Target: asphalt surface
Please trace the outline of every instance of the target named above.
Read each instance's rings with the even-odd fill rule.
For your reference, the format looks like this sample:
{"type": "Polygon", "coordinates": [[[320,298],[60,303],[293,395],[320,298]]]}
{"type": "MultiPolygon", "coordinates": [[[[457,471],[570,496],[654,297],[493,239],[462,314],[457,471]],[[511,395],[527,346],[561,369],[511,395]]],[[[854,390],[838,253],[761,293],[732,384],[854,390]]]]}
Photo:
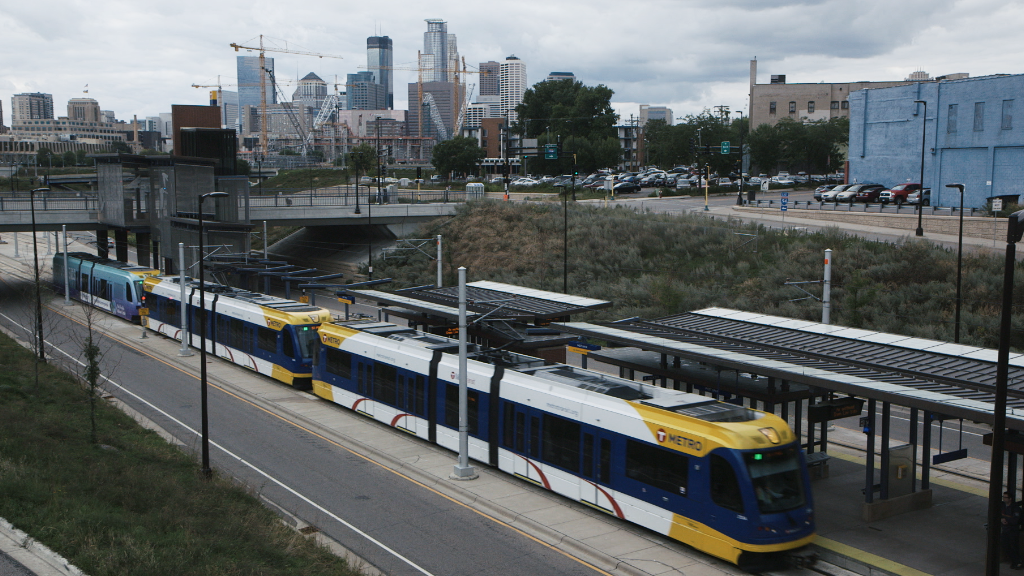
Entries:
{"type": "MultiPolygon", "coordinates": [[[[348,548],[355,554],[387,574],[398,575],[420,574],[582,575],[600,573],[558,551],[315,434],[270,413],[216,385],[209,386],[211,463],[219,473],[236,477],[264,497],[348,548]]],[[[103,337],[103,373],[111,380],[105,388],[119,399],[175,436],[194,452],[199,452],[199,381],[195,378],[126,344],[103,337]]],[[[31,313],[30,284],[5,274],[0,290],[0,322],[9,330],[24,333],[31,313]]],[[[77,359],[86,329],[50,309],[45,312],[44,330],[50,345],[77,359]]],[[[96,322],[120,321],[98,312],[96,322]]],[[[224,362],[210,355],[208,365],[224,362]]],[[[323,402],[311,396],[310,402],[323,402]]],[[[342,410],[326,404],[327,409],[342,410]]]]}

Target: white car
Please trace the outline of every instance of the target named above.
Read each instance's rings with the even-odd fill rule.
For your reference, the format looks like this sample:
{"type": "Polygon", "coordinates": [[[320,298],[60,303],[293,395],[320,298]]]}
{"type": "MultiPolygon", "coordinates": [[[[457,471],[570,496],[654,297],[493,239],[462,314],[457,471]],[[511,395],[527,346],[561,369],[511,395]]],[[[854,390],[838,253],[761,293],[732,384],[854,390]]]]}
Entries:
{"type": "Polygon", "coordinates": [[[795,185],[796,182],[787,175],[783,176],[778,176],[772,177],[770,181],[775,184],[789,186],[795,185]]]}
{"type": "Polygon", "coordinates": [[[529,178],[521,178],[510,183],[513,186],[535,186],[541,183],[536,180],[529,178]]]}

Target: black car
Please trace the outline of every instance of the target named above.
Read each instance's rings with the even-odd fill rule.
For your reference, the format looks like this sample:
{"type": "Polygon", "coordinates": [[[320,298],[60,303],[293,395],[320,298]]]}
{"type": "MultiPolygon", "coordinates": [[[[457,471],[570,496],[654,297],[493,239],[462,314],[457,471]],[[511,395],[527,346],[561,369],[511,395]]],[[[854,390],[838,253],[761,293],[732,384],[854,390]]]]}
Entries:
{"type": "Polygon", "coordinates": [[[632,193],[636,193],[640,192],[641,188],[637,183],[628,181],[624,181],[615,185],[613,189],[614,192],[619,194],[632,193]]]}

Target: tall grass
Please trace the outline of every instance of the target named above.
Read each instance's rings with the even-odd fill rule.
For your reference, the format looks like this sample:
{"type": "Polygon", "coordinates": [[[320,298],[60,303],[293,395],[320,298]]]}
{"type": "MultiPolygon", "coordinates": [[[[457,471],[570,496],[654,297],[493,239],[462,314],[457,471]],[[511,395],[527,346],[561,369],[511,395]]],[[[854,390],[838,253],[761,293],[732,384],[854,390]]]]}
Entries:
{"type": "MultiPolygon", "coordinates": [[[[773,230],[734,221],[699,216],[640,213],[630,210],[569,204],[568,224],[569,293],[612,301],[613,308],[580,316],[580,320],[610,320],[636,316],[652,318],[714,306],[820,321],[822,305],[794,287],[785,283],[822,280],[824,249],[833,249],[831,323],[948,341],[953,341],[955,300],[956,252],[909,238],[893,243],[868,241],[833,228],[807,234],[773,230]]],[[[461,207],[455,217],[425,227],[416,237],[444,235],[445,284],[454,284],[456,267],[467,266],[470,280],[485,279],[562,292],[563,218],[562,203],[546,205],[483,201],[461,207]]],[[[964,254],[961,343],[993,348],[997,346],[1003,258],[978,254],[964,254]]],[[[399,287],[433,283],[437,266],[420,255],[411,253],[378,263],[377,274],[395,279],[399,287]]],[[[1024,289],[1015,289],[1013,347],[1024,349],[1024,289]]],[[[821,284],[802,284],[813,295],[821,296],[821,284]]]]}
{"type": "Polygon", "coordinates": [[[194,460],[113,408],[101,403],[97,412],[98,445],[90,442],[88,400],[81,386],[70,376],[44,364],[39,388],[32,386],[32,354],[0,334],[0,515],[59,553],[91,576],[138,574],[158,576],[259,574],[264,575],[353,575],[346,562],[281,524],[279,519],[246,490],[221,478],[203,479],[194,460]]]}

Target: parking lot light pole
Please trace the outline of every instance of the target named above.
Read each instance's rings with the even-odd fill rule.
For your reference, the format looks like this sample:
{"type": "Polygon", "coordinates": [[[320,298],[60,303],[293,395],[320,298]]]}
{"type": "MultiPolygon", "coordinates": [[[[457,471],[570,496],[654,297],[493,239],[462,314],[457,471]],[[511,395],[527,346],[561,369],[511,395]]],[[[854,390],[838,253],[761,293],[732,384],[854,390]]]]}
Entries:
{"type": "Polygon", "coordinates": [[[203,237],[204,232],[203,213],[203,202],[210,197],[216,198],[229,196],[226,192],[209,192],[199,196],[198,200],[199,254],[199,281],[201,318],[200,327],[201,349],[200,353],[201,391],[201,425],[202,447],[202,473],[207,479],[213,475],[210,466],[209,453],[208,418],[206,352],[206,328],[208,318],[205,307],[205,298],[204,267],[205,259],[203,237]]]}
{"type": "Polygon", "coordinates": [[[961,312],[962,302],[961,292],[962,278],[962,249],[963,227],[964,187],[962,184],[947,184],[946,188],[954,188],[958,190],[960,194],[959,221],[958,249],[957,268],[956,295],[954,337],[954,342],[959,344],[960,340],[961,312]]]}
{"type": "Polygon", "coordinates": [[[916,231],[916,236],[923,237],[923,228],[922,224],[923,214],[924,192],[924,167],[925,159],[926,137],[927,102],[923,100],[915,100],[914,103],[923,105],[924,109],[922,116],[922,138],[921,153],[920,176],[920,180],[919,184],[921,188],[919,193],[918,210],[918,225],[916,231]]]}

